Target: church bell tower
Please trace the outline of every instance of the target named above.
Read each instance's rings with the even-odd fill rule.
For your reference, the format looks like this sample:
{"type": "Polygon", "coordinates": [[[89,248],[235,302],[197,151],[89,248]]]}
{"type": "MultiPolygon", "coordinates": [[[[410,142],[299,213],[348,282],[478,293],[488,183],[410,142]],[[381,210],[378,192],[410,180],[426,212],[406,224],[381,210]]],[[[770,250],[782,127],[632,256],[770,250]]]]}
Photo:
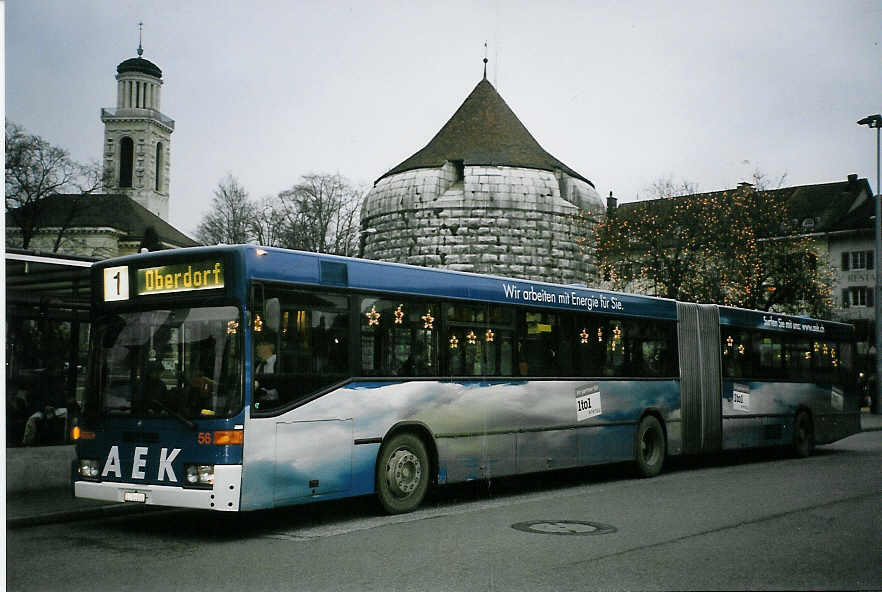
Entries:
{"type": "Polygon", "coordinates": [[[160,111],[161,103],[162,71],[153,63],[142,57],[143,51],[139,38],[138,57],[128,59],[117,65],[117,97],[116,108],[101,108],[101,119],[104,124],[104,175],[106,192],[126,194],[163,220],[168,220],[169,200],[170,137],[174,129],[174,121],[160,111]]]}

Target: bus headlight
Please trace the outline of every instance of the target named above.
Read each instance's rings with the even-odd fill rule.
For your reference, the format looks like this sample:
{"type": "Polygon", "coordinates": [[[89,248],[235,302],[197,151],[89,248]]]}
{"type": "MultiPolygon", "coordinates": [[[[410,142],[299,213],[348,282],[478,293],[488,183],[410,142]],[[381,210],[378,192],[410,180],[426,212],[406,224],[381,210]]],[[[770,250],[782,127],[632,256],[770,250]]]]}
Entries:
{"type": "Polygon", "coordinates": [[[214,465],[200,465],[190,464],[185,466],[185,475],[186,481],[189,486],[202,487],[209,487],[213,486],[214,478],[214,465]]]}
{"type": "Polygon", "coordinates": [[[79,459],[78,474],[84,479],[88,479],[93,480],[98,478],[99,474],[99,464],[98,460],[92,459],[79,459]]]}

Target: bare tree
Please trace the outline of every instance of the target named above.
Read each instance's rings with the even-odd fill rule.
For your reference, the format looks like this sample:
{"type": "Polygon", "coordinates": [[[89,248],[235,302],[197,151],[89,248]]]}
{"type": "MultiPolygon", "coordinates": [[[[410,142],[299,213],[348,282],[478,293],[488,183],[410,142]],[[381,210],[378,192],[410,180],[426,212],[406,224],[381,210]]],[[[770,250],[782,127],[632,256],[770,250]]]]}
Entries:
{"type": "Polygon", "coordinates": [[[265,246],[278,247],[285,247],[283,239],[285,222],[285,215],[280,200],[273,196],[266,196],[255,204],[250,224],[251,234],[257,244],[265,246]]]}
{"type": "Polygon", "coordinates": [[[339,174],[311,174],[303,176],[299,183],[278,195],[285,224],[281,237],[285,247],[309,251],[352,256],[358,253],[359,235],[359,213],[363,192],[339,174]]]}
{"type": "Polygon", "coordinates": [[[211,209],[203,218],[196,231],[197,238],[205,244],[235,244],[252,242],[254,237],[252,231],[255,209],[254,205],[250,200],[247,192],[233,175],[229,174],[219,181],[212,200],[211,209]]]}
{"type": "MultiPolygon", "coordinates": [[[[48,224],[50,199],[57,195],[73,194],[83,196],[96,192],[103,186],[101,170],[97,163],[86,165],[74,161],[65,149],[51,144],[39,136],[29,134],[20,126],[7,120],[5,126],[5,205],[12,226],[18,228],[21,234],[20,248],[29,248],[35,235],[48,224]]],[[[61,218],[52,221],[51,226],[57,230],[53,249],[58,250],[68,228],[73,224],[86,202],[83,198],[67,205],[61,218]]]]}

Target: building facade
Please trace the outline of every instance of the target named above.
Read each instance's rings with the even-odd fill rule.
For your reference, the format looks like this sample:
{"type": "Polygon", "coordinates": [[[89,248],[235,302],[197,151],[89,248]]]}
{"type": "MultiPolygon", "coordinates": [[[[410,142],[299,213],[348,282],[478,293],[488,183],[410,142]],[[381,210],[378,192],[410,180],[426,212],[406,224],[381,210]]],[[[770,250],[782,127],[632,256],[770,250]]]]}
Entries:
{"type": "Polygon", "coordinates": [[[594,274],[593,247],[585,238],[605,208],[592,182],[544,151],[485,77],[431,141],[422,149],[380,177],[366,196],[361,213],[363,257],[417,265],[565,283],[583,283],[594,274]]]}

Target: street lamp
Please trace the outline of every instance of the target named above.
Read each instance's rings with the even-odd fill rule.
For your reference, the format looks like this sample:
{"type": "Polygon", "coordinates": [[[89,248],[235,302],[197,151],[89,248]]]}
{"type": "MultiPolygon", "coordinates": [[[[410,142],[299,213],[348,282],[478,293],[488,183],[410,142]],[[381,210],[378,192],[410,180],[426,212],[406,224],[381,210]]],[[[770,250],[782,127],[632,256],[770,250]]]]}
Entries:
{"type": "Polygon", "coordinates": [[[880,296],[879,292],[881,283],[880,278],[880,253],[882,253],[882,195],[880,195],[880,129],[882,129],[882,115],[874,114],[857,121],[858,125],[866,125],[871,128],[875,128],[877,132],[877,171],[875,201],[875,253],[874,324],[876,355],[876,390],[871,409],[873,413],[880,414],[882,402],[882,317],[880,317],[880,296]]]}

